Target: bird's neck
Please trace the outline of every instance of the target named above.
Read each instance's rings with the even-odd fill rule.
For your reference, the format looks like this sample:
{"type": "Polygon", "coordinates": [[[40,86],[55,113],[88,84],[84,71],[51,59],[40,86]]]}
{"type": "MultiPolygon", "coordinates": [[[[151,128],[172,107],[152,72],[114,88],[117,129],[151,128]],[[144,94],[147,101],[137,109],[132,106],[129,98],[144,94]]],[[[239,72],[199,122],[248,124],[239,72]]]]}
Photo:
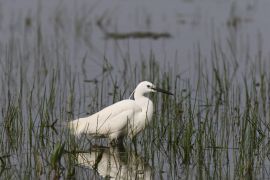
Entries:
{"type": "Polygon", "coordinates": [[[136,93],[135,91],[134,98],[136,102],[142,109],[142,111],[146,112],[150,111],[152,114],[153,108],[153,104],[151,100],[147,97],[146,97],[142,94],[136,93]]]}

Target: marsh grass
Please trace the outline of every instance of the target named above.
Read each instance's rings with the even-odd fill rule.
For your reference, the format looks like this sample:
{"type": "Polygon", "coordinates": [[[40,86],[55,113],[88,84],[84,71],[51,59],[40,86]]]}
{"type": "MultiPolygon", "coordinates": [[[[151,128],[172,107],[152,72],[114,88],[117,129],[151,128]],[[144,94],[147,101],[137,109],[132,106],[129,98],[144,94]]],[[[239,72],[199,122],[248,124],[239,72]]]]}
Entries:
{"type": "MultiPolygon", "coordinates": [[[[0,179],[33,179],[40,178],[50,179],[73,178],[82,176],[78,172],[90,172],[90,177],[86,176],[81,178],[98,178],[98,174],[88,169],[81,168],[76,161],[76,151],[88,149],[94,144],[107,144],[106,140],[101,140],[84,137],[79,140],[70,135],[66,127],[68,121],[81,116],[91,114],[110,104],[129,97],[138,82],[142,80],[148,80],[163,88],[173,90],[174,96],[170,97],[159,94],[150,96],[154,103],[155,109],[153,120],[148,127],[133,140],[125,139],[125,145],[130,151],[135,149],[154,170],[153,177],[160,179],[236,179],[266,177],[269,173],[269,133],[270,129],[269,120],[269,74],[260,54],[260,48],[257,56],[252,60],[247,51],[245,56],[257,63],[251,64],[242,72],[237,63],[237,52],[224,52],[220,47],[219,42],[213,43],[211,58],[205,60],[200,51],[200,47],[194,49],[194,55],[197,65],[193,79],[184,76],[169,64],[164,68],[158,56],[152,50],[147,57],[141,54],[141,61],[136,63],[132,62],[129,51],[122,53],[123,68],[115,67],[104,53],[100,66],[100,74],[93,78],[87,76],[86,63],[87,57],[83,60],[77,73],[65,48],[66,44],[61,37],[53,37],[46,39],[42,29],[42,23],[40,19],[35,20],[28,16],[26,25],[28,29],[33,28],[32,32],[35,38],[26,37],[22,39],[12,36],[6,44],[1,44],[1,56],[0,60],[1,70],[1,86],[0,149],[0,179]],[[232,53],[232,58],[224,55],[232,53]]],[[[81,34],[84,28],[83,22],[76,22],[76,38],[82,38],[81,34]]],[[[58,17],[58,27],[62,18],[58,17]]]]}
{"type": "MultiPolygon", "coordinates": [[[[194,87],[189,80],[185,81],[179,76],[174,76],[170,71],[162,71],[158,62],[151,56],[148,63],[142,63],[140,67],[130,70],[134,72],[140,70],[140,77],[132,77],[136,79],[148,79],[164,89],[171,89],[176,96],[172,97],[160,95],[151,96],[155,106],[154,119],[146,130],[139,134],[135,141],[136,148],[156,171],[155,177],[169,177],[173,179],[177,179],[183,176],[190,178],[210,178],[253,177],[266,173],[263,167],[268,161],[268,150],[264,150],[267,145],[267,138],[269,131],[267,106],[268,108],[268,89],[265,72],[261,75],[259,84],[254,80],[250,81],[245,78],[242,84],[235,84],[229,81],[229,77],[226,66],[221,71],[216,64],[212,65],[212,78],[202,72],[194,87]]],[[[76,77],[69,81],[68,89],[63,91],[59,81],[60,70],[54,69],[49,77],[42,77],[49,80],[43,87],[36,87],[37,84],[33,84],[31,89],[20,88],[21,92],[12,96],[8,92],[7,104],[2,110],[1,135],[1,178],[20,178],[43,177],[58,179],[62,177],[69,178],[76,176],[76,155],[65,151],[74,152],[82,148],[87,149],[91,143],[106,143],[106,140],[93,140],[86,138],[82,139],[78,146],[74,137],[70,136],[64,125],[68,120],[76,117],[76,108],[88,109],[91,113],[105,106],[107,97],[113,102],[128,96],[134,87],[126,87],[127,91],[123,92],[118,79],[111,83],[111,76],[106,73],[112,73],[105,70],[100,81],[91,84],[92,88],[90,95],[84,94],[80,98],[76,94],[76,77]],[[66,95],[61,95],[62,91],[66,95]]],[[[134,148],[128,138],[125,143],[130,148],[134,148]]],[[[91,86],[86,83],[79,86],[91,86]]],[[[8,91],[13,91],[11,87],[8,91]]]]}

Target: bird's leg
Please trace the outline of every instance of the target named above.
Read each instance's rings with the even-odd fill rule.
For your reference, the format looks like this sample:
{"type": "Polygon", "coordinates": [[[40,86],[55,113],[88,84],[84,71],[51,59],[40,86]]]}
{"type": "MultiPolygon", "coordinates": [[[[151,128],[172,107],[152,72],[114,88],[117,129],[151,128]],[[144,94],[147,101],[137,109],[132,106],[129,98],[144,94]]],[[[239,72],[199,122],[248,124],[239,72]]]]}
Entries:
{"type": "Polygon", "coordinates": [[[136,141],[137,143],[136,138],[137,137],[133,137],[132,139],[132,143],[134,147],[135,152],[137,155],[137,148],[136,143],[137,145],[136,141]]]}
{"type": "Polygon", "coordinates": [[[119,152],[126,152],[123,142],[122,140],[121,142],[118,142],[117,146],[116,144],[116,148],[117,148],[119,152]]]}
{"type": "Polygon", "coordinates": [[[114,147],[117,146],[123,146],[123,137],[118,137],[120,138],[114,139],[110,142],[110,145],[114,147]]]}
{"type": "Polygon", "coordinates": [[[109,142],[110,146],[112,146],[112,147],[116,146],[116,140],[114,139],[109,142]]]}

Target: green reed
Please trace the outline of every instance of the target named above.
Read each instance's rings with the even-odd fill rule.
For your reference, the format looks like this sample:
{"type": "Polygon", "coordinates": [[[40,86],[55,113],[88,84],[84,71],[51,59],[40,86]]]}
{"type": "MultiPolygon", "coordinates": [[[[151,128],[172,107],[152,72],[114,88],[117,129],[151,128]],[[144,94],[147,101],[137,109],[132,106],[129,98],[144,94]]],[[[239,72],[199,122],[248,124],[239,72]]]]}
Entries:
{"type": "MultiPolygon", "coordinates": [[[[5,45],[6,49],[1,49],[2,58],[0,60],[1,70],[1,85],[0,90],[2,95],[0,103],[1,108],[0,127],[0,179],[27,179],[44,178],[49,179],[76,178],[81,170],[76,161],[76,151],[87,150],[94,144],[107,145],[108,141],[84,137],[79,140],[69,134],[66,123],[71,120],[83,115],[89,115],[115,102],[129,97],[138,82],[142,80],[148,80],[165,89],[170,89],[175,96],[165,96],[160,94],[150,95],[155,107],[153,120],[146,129],[133,140],[125,139],[125,145],[129,151],[135,150],[154,168],[154,178],[175,179],[183,178],[194,179],[238,179],[263,177],[268,173],[264,168],[269,166],[269,108],[269,74],[260,53],[253,60],[259,63],[248,64],[246,69],[242,72],[237,62],[237,52],[224,52],[220,47],[220,42],[213,43],[210,59],[204,58],[200,51],[200,47],[195,48],[194,55],[197,66],[193,69],[194,77],[187,77],[178,72],[178,68],[169,64],[164,68],[165,61],[159,59],[158,55],[151,51],[148,57],[141,55],[141,61],[133,63],[128,50],[122,54],[123,69],[116,66],[105,53],[99,64],[100,74],[96,77],[88,77],[86,66],[88,60],[86,55],[79,66],[79,70],[75,70],[69,55],[66,51],[64,38],[52,37],[46,40],[42,27],[41,19],[33,20],[29,17],[25,26],[32,28],[35,38],[31,39],[25,31],[25,39],[17,39],[15,33],[5,45]],[[226,55],[232,53],[232,56],[226,55]]],[[[82,18],[78,18],[76,25],[76,35],[75,39],[84,36],[82,18]]],[[[57,32],[62,29],[57,24],[57,32]]],[[[91,39],[87,39],[89,47],[91,39]]],[[[57,22],[62,22],[59,16],[57,22]]],[[[92,170],[92,176],[97,175],[92,170]]]]}

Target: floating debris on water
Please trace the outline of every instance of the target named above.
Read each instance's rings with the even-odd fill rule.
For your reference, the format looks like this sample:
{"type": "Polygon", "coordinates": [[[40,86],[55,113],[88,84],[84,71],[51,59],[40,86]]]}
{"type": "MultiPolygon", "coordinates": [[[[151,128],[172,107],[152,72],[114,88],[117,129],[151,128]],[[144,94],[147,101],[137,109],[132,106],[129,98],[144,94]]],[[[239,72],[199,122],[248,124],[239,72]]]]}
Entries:
{"type": "Polygon", "coordinates": [[[131,39],[129,38],[138,39],[146,39],[144,38],[152,39],[156,40],[162,38],[169,38],[173,37],[169,33],[165,32],[157,33],[159,32],[144,32],[136,31],[138,32],[121,33],[106,33],[106,39],[115,39],[119,40],[124,39],[131,39]]]}

